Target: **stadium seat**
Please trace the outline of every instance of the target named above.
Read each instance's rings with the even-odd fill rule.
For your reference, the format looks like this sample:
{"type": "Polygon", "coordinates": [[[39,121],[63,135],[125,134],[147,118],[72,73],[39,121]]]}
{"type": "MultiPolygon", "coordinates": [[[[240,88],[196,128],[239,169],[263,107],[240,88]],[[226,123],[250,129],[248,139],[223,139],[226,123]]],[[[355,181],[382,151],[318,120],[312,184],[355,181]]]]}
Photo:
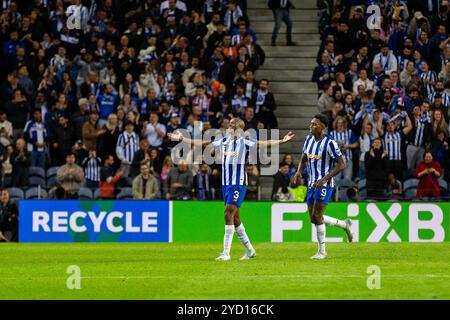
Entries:
{"type": "Polygon", "coordinates": [[[101,195],[100,194],[100,189],[95,189],[95,191],[93,193],[93,199],[100,199],[101,195]]]}
{"type": "Polygon", "coordinates": [[[403,189],[405,192],[409,189],[413,188],[417,188],[417,187],[419,180],[414,178],[410,179],[407,179],[403,184],[403,189]]]}
{"type": "Polygon", "coordinates": [[[11,175],[10,175],[3,177],[2,186],[4,188],[8,188],[12,186],[12,179],[11,175]]]}
{"type": "Polygon", "coordinates": [[[348,188],[342,187],[340,187],[338,193],[338,201],[344,202],[345,200],[346,202],[346,197],[348,188]]]}
{"type": "Polygon", "coordinates": [[[46,199],[48,198],[48,194],[46,190],[43,188],[33,187],[25,191],[25,198],[31,200],[42,199],[46,199]]]}
{"type": "Polygon", "coordinates": [[[9,193],[11,199],[14,200],[24,199],[24,193],[22,189],[18,188],[8,188],[7,190],[9,193]]]}
{"type": "Polygon", "coordinates": [[[49,167],[51,168],[47,169],[46,175],[47,179],[51,177],[56,176],[57,172],[59,168],[58,166],[53,166],[55,167],[49,167]]]}
{"type": "Polygon", "coordinates": [[[47,188],[52,188],[56,183],[56,176],[54,175],[55,176],[48,177],[47,180],[47,188]]]}
{"type": "Polygon", "coordinates": [[[32,166],[30,167],[29,168],[29,176],[31,177],[33,176],[37,177],[41,177],[41,178],[45,179],[46,174],[44,169],[40,167],[32,166]]]}
{"type": "Polygon", "coordinates": [[[120,192],[118,193],[117,198],[118,199],[120,200],[131,199],[133,198],[132,189],[133,188],[122,188],[120,192]]]}
{"type": "Polygon", "coordinates": [[[367,188],[365,187],[361,189],[359,189],[359,194],[361,198],[361,199],[365,199],[367,196],[367,188]]]}
{"type": "Polygon", "coordinates": [[[410,199],[414,199],[416,197],[417,189],[415,188],[410,188],[407,190],[405,190],[404,194],[404,198],[409,200],[410,199]]]}
{"type": "Polygon", "coordinates": [[[132,187],[133,179],[134,178],[129,177],[127,178],[126,179],[126,184],[124,184],[128,187],[132,187]]]}
{"type": "Polygon", "coordinates": [[[335,182],[336,186],[343,188],[349,188],[355,186],[355,183],[352,181],[348,179],[336,179],[335,182]]]}
{"type": "Polygon", "coordinates": [[[46,182],[44,178],[43,177],[31,176],[29,178],[29,186],[46,186],[46,182]]]}
{"type": "Polygon", "coordinates": [[[446,190],[444,191],[448,191],[449,190],[448,185],[448,183],[442,178],[440,178],[439,181],[440,188],[446,190]]]}
{"type": "Polygon", "coordinates": [[[366,179],[361,179],[360,182],[359,180],[357,185],[359,190],[364,189],[366,186],[366,179]]]}
{"type": "Polygon", "coordinates": [[[79,199],[82,200],[92,200],[93,196],[92,193],[92,191],[88,188],[81,187],[78,193],[79,195],[79,199]]]}

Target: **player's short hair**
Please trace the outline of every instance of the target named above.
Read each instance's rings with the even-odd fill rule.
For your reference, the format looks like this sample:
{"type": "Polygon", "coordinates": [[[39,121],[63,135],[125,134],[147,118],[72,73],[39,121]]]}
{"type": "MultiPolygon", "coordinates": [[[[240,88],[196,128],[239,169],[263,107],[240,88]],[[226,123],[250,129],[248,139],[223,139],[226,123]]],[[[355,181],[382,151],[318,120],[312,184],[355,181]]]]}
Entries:
{"type": "Polygon", "coordinates": [[[324,124],[325,127],[328,127],[329,123],[329,119],[326,115],[322,114],[317,114],[313,117],[319,120],[322,124],[324,124]]]}

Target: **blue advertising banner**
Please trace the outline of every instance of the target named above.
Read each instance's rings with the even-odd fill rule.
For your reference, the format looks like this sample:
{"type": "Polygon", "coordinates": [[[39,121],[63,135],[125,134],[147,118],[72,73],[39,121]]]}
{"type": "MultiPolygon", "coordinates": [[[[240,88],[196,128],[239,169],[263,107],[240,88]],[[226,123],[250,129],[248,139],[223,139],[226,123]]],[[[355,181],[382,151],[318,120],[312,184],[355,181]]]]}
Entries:
{"type": "Polygon", "coordinates": [[[79,201],[21,200],[19,204],[20,217],[19,222],[19,242],[172,242],[172,206],[170,201],[79,201]]]}

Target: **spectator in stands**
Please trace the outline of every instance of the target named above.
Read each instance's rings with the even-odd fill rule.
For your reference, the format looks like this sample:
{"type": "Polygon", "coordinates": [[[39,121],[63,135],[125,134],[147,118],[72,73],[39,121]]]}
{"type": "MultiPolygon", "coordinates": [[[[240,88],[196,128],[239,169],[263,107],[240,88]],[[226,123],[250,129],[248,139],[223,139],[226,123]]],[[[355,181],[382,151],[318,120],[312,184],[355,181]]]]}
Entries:
{"type": "Polygon", "coordinates": [[[139,137],[134,131],[134,123],[130,121],[127,121],[124,126],[125,127],[125,131],[119,135],[117,142],[116,149],[116,153],[118,158],[121,162],[121,167],[124,168],[124,177],[128,177],[130,171],[130,167],[133,161],[133,158],[136,152],[139,148],[139,137]]]}
{"type": "Polygon", "coordinates": [[[243,84],[238,82],[236,86],[236,91],[234,96],[232,97],[231,102],[231,112],[232,112],[234,116],[240,116],[238,117],[244,116],[245,112],[245,110],[250,104],[250,100],[244,93],[244,86],[243,84]]]}
{"type": "Polygon", "coordinates": [[[16,147],[15,151],[11,154],[12,164],[12,183],[13,187],[23,187],[28,185],[28,170],[31,163],[31,154],[26,150],[25,145],[25,140],[19,138],[16,142],[16,147]]]}
{"type": "Polygon", "coordinates": [[[2,190],[0,200],[0,241],[3,240],[14,242],[18,242],[18,227],[19,223],[18,221],[19,211],[16,203],[15,203],[10,200],[10,196],[8,190],[2,190]]]}
{"type": "Polygon", "coordinates": [[[375,56],[373,60],[373,66],[377,65],[375,64],[380,64],[383,71],[386,75],[390,75],[392,72],[397,71],[397,59],[390,49],[389,50],[389,45],[385,44],[381,47],[381,52],[376,55],[375,56]]]}
{"type": "Polygon", "coordinates": [[[63,115],[59,117],[59,124],[55,132],[56,133],[53,139],[52,145],[53,153],[52,151],[53,159],[53,164],[56,166],[60,166],[64,164],[66,156],[71,150],[74,144],[76,139],[76,134],[73,126],[69,126],[68,118],[63,115]]]}
{"type": "Polygon", "coordinates": [[[337,178],[342,178],[352,180],[353,174],[353,149],[358,148],[359,144],[357,139],[352,130],[347,128],[348,124],[345,118],[339,115],[333,122],[333,131],[330,132],[330,136],[337,142],[344,156],[346,165],[344,170],[342,172],[337,178]]]}
{"type": "Polygon", "coordinates": [[[159,123],[159,115],[155,112],[150,113],[150,122],[145,121],[142,131],[142,135],[146,138],[149,143],[150,147],[160,148],[163,142],[163,139],[166,133],[166,128],[163,124],[159,123]]]}
{"type": "Polygon", "coordinates": [[[159,154],[157,149],[149,149],[149,145],[147,140],[142,140],[140,143],[140,148],[136,152],[134,156],[131,168],[131,177],[135,177],[139,173],[140,165],[144,164],[148,164],[150,171],[157,172],[155,173],[160,173],[160,165],[159,154]]]}
{"type": "Polygon", "coordinates": [[[290,154],[285,154],[281,162],[284,163],[288,164],[289,168],[288,175],[289,179],[294,175],[297,170],[297,168],[294,163],[293,160],[293,156],[290,154]]]}
{"type": "MultiPolygon", "coordinates": [[[[330,60],[330,58],[329,53],[325,51],[325,52],[322,53],[321,60],[321,64],[315,67],[314,71],[313,72],[312,81],[316,82],[320,94],[322,92],[326,83],[328,83],[330,79],[334,78],[334,68],[330,60]]],[[[353,82],[352,84],[352,89],[353,87],[353,82]]]]}
{"type": "Polygon", "coordinates": [[[432,139],[430,144],[429,142],[429,150],[434,158],[440,165],[443,169],[443,175],[447,177],[448,170],[450,169],[449,163],[450,159],[450,152],[448,140],[450,139],[446,136],[444,131],[438,130],[437,129],[436,136],[432,139]]]}
{"type": "Polygon", "coordinates": [[[180,161],[177,167],[172,168],[169,173],[164,183],[164,192],[166,200],[187,200],[191,199],[191,192],[193,188],[193,176],[187,165],[185,161],[180,161]]]}
{"type": "Polygon", "coordinates": [[[246,168],[248,185],[246,195],[246,200],[249,200],[254,201],[258,200],[259,194],[260,182],[256,167],[252,164],[248,164],[246,168]]]}
{"type": "Polygon", "coordinates": [[[95,148],[96,148],[97,144],[97,141],[98,137],[105,133],[105,129],[101,129],[101,127],[98,121],[99,117],[99,114],[94,110],[90,113],[89,118],[89,120],[83,124],[82,131],[83,143],[88,149],[95,148]]]}
{"type": "Polygon", "coordinates": [[[100,174],[100,194],[102,199],[114,199],[118,192],[117,185],[119,181],[125,172],[125,168],[121,168],[117,171],[115,170],[114,165],[114,157],[111,155],[106,155],[104,161],[104,165],[101,169],[100,174]]]}
{"type": "Polygon", "coordinates": [[[174,166],[172,160],[170,156],[169,155],[164,158],[162,166],[161,171],[160,177],[161,181],[160,185],[164,186],[168,177],[170,172],[174,166]]]}
{"type": "Polygon", "coordinates": [[[446,136],[449,136],[449,128],[447,123],[444,117],[442,110],[438,109],[432,113],[431,126],[434,136],[436,136],[438,131],[438,130],[444,132],[446,136]]]}
{"type": "Polygon", "coordinates": [[[278,122],[274,113],[277,107],[274,96],[270,91],[269,88],[270,83],[268,79],[261,79],[259,83],[259,88],[256,93],[255,102],[255,113],[258,120],[264,124],[264,128],[270,129],[278,128],[278,122]]]}
{"type": "Polygon", "coordinates": [[[382,122],[378,122],[377,126],[377,130],[380,136],[383,137],[383,143],[386,149],[387,153],[388,173],[394,173],[395,176],[401,179],[403,178],[402,163],[401,164],[402,157],[401,146],[405,136],[407,136],[412,129],[412,124],[410,119],[407,113],[403,111],[404,112],[398,113],[396,118],[392,117],[387,124],[386,131],[384,129],[381,125],[382,122]],[[399,126],[398,121],[401,117],[406,120],[406,126],[402,130],[399,126]]]}
{"type": "Polygon", "coordinates": [[[47,131],[42,121],[42,117],[40,109],[36,109],[33,113],[33,120],[28,121],[26,125],[25,124],[24,135],[25,139],[28,143],[28,149],[32,151],[32,159],[31,166],[37,166],[45,169],[47,161],[48,155],[48,147],[47,149],[48,136],[47,131]]]}
{"type": "Polygon", "coordinates": [[[442,169],[438,162],[434,160],[432,155],[430,152],[426,152],[424,156],[424,161],[420,162],[416,169],[416,175],[419,180],[416,197],[419,199],[426,197],[429,198],[436,198],[440,197],[441,192],[440,191],[439,179],[442,173],[442,169]]]}
{"type": "Polygon", "coordinates": [[[89,119],[89,103],[88,99],[84,98],[80,98],[78,102],[79,110],[74,113],[71,117],[71,121],[76,137],[77,140],[82,138],[82,130],[83,126],[89,119]]]}
{"type": "Polygon", "coordinates": [[[333,87],[332,86],[328,84],[324,86],[324,90],[322,94],[320,96],[318,100],[318,109],[320,113],[324,113],[325,114],[330,115],[332,110],[334,107],[333,91],[333,87]]]}
{"type": "Polygon", "coordinates": [[[57,174],[57,182],[60,183],[66,192],[68,199],[78,199],[78,193],[80,189],[81,185],[85,179],[83,170],[80,166],[76,164],[76,158],[74,153],[72,151],[66,155],[66,163],[58,169],[57,174]]]}
{"type": "Polygon", "coordinates": [[[391,173],[389,173],[387,177],[387,195],[388,195],[390,199],[401,199],[403,195],[402,186],[402,185],[400,181],[396,179],[395,175],[391,173]]]}
{"type": "Polygon", "coordinates": [[[23,134],[24,128],[30,111],[30,107],[29,103],[24,95],[23,95],[21,90],[18,88],[13,91],[13,98],[4,105],[4,109],[8,118],[13,124],[14,139],[23,134]]]}
{"type": "Polygon", "coordinates": [[[290,17],[289,10],[294,7],[290,0],[269,0],[268,5],[272,11],[274,18],[274,23],[275,21],[274,28],[272,34],[272,38],[271,45],[276,47],[276,41],[279,30],[281,26],[281,20],[286,24],[286,45],[295,47],[296,43],[292,41],[292,21],[290,17]]]}
{"type": "Polygon", "coordinates": [[[106,84],[104,87],[103,94],[100,94],[97,98],[98,103],[99,107],[99,118],[100,126],[103,126],[106,122],[108,117],[115,109],[118,103],[118,97],[116,93],[114,91],[114,87],[110,84],[106,84]]]}
{"type": "Polygon", "coordinates": [[[152,200],[160,198],[160,193],[159,184],[156,178],[150,173],[149,164],[145,163],[140,165],[140,174],[135,177],[132,184],[133,199],[138,200],[152,200]]]}
{"type": "Polygon", "coordinates": [[[360,145],[359,154],[360,154],[359,161],[359,178],[361,179],[365,179],[365,154],[370,151],[371,147],[371,143],[374,138],[372,124],[368,122],[368,117],[367,115],[364,119],[361,131],[361,134],[359,138],[359,147],[360,145]]]}
{"type": "Polygon", "coordinates": [[[13,137],[13,127],[11,122],[7,120],[6,113],[2,110],[0,108],[0,143],[4,145],[5,147],[10,144],[11,144],[13,137]]]}
{"type": "Polygon", "coordinates": [[[210,173],[211,171],[209,167],[206,163],[202,163],[197,173],[194,178],[194,182],[195,196],[197,200],[211,200],[211,192],[210,177],[210,173]]]}
{"type": "Polygon", "coordinates": [[[118,118],[116,114],[112,112],[108,117],[106,124],[102,128],[104,132],[98,136],[97,141],[97,148],[99,157],[102,158],[109,154],[114,156],[116,161],[118,160],[116,153],[116,148],[120,133],[120,130],[118,126],[118,118]]]}
{"type": "Polygon", "coordinates": [[[288,175],[289,169],[289,165],[286,163],[281,163],[280,166],[279,171],[275,174],[274,179],[272,191],[272,200],[276,200],[275,196],[280,192],[282,188],[286,188],[290,185],[290,180],[288,175]]]}
{"type": "Polygon", "coordinates": [[[377,199],[385,197],[386,179],[388,171],[387,156],[387,152],[383,148],[382,143],[380,138],[375,138],[372,143],[372,147],[369,152],[366,152],[364,161],[365,165],[367,186],[367,197],[370,199],[377,199]]]}
{"type": "Polygon", "coordinates": [[[353,88],[353,92],[356,96],[359,93],[358,90],[359,87],[363,85],[364,91],[373,90],[375,85],[373,81],[368,78],[367,70],[363,69],[359,71],[359,75],[357,80],[354,83],[353,88]]]}
{"type": "Polygon", "coordinates": [[[259,121],[255,118],[255,113],[254,108],[250,107],[247,107],[245,110],[245,114],[243,119],[244,121],[245,126],[244,130],[248,130],[250,129],[257,130],[259,121]]]}
{"type": "Polygon", "coordinates": [[[14,148],[12,144],[11,144],[6,147],[6,152],[4,156],[4,158],[1,162],[1,187],[4,188],[11,187],[12,185],[13,162],[13,160],[12,156],[14,152],[14,148]]]}
{"type": "Polygon", "coordinates": [[[408,144],[406,151],[406,155],[407,165],[408,170],[414,170],[423,157],[425,149],[425,145],[430,143],[432,134],[431,125],[428,120],[429,119],[423,117],[422,111],[420,106],[415,106],[413,109],[413,118],[412,125],[413,127],[411,131],[407,136],[406,140],[408,144]]]}
{"type": "Polygon", "coordinates": [[[100,170],[102,163],[101,158],[97,156],[96,150],[92,149],[89,152],[89,156],[84,159],[81,164],[84,170],[86,181],[86,187],[92,189],[96,189],[99,187],[100,175],[100,170]]]}
{"type": "Polygon", "coordinates": [[[300,202],[304,202],[307,194],[307,187],[305,184],[305,179],[303,176],[299,176],[299,180],[298,178],[297,181],[293,181],[292,177],[291,180],[291,184],[288,188],[293,197],[293,201],[300,202]]]}

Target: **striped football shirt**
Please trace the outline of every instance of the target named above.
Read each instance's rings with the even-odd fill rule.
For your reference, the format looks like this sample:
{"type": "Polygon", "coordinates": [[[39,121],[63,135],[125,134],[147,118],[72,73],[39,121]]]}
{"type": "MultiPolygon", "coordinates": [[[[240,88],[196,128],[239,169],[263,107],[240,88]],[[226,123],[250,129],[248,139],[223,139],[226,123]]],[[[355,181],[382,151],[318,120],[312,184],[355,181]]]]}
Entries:
{"type": "MultiPolygon", "coordinates": [[[[306,139],[301,153],[306,154],[308,161],[307,169],[308,175],[308,187],[313,187],[316,182],[333,170],[335,162],[338,158],[342,157],[342,154],[335,140],[330,135],[324,135],[322,139],[317,142],[314,137],[311,133],[306,139]]],[[[328,181],[328,186],[334,187],[334,177],[328,181]]]]}

